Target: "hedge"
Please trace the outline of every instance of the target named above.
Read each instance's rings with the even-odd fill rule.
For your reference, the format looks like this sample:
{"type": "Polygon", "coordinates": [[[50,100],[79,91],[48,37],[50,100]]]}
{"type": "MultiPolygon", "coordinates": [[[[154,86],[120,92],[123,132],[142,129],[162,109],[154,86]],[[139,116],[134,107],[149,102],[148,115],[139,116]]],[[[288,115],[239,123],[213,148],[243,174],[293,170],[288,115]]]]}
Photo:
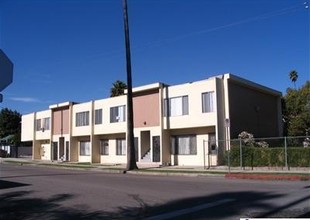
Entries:
{"type": "MultiPolygon", "coordinates": [[[[285,167],[285,150],[283,147],[279,148],[263,148],[243,146],[242,149],[242,165],[245,167],[285,167]]],[[[289,167],[310,167],[310,148],[293,148],[289,147],[291,148],[287,148],[287,159],[289,167]]],[[[232,146],[230,153],[230,162],[231,166],[240,166],[240,147],[232,146]]],[[[226,151],[226,165],[227,163],[228,154],[226,151]]]]}

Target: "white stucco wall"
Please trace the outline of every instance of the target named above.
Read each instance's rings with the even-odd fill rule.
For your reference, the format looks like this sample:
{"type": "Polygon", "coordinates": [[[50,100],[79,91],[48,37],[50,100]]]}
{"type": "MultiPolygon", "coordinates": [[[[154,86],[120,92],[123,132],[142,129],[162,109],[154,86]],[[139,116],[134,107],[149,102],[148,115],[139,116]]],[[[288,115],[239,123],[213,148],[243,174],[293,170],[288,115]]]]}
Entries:
{"type": "Polygon", "coordinates": [[[92,124],[93,124],[92,120],[93,116],[92,105],[92,101],[90,102],[82,103],[80,104],[76,104],[72,106],[72,136],[81,136],[90,135],[92,131],[92,124]],[[76,126],[76,113],[83,112],[87,112],[85,111],[89,111],[89,125],[85,126],[76,126]]]}
{"type": "Polygon", "coordinates": [[[36,140],[49,140],[51,137],[51,125],[52,127],[51,118],[51,110],[46,110],[44,111],[36,112],[35,117],[34,129],[36,134],[35,135],[36,140]],[[36,131],[36,120],[41,119],[41,124],[44,118],[49,118],[49,129],[39,130],[41,131],[36,131]]]}
{"type": "MultiPolygon", "coordinates": [[[[103,122],[102,124],[94,125],[94,133],[95,135],[102,134],[108,134],[121,133],[126,132],[126,122],[117,122],[111,123],[110,120],[110,108],[113,107],[125,105],[126,107],[127,99],[126,101],[126,96],[119,96],[117,97],[109,98],[95,101],[94,104],[94,111],[97,109],[103,109],[103,122]]],[[[126,114],[126,119],[127,121],[127,116],[126,114]]],[[[127,114],[127,112],[125,109],[126,113],[127,114]]]]}
{"type": "Polygon", "coordinates": [[[199,127],[216,125],[217,121],[217,114],[216,83],[215,78],[209,78],[211,79],[196,82],[178,85],[174,86],[170,86],[163,91],[164,99],[168,98],[173,98],[183,96],[188,96],[189,109],[189,114],[180,116],[170,116],[168,121],[167,117],[164,117],[164,129],[173,129],[184,128],[199,127]],[[214,92],[214,112],[206,113],[202,113],[202,93],[206,92],[214,92]]]}
{"type": "Polygon", "coordinates": [[[34,121],[35,113],[29,113],[31,114],[22,115],[21,135],[21,141],[32,141],[34,137],[34,121]]]}

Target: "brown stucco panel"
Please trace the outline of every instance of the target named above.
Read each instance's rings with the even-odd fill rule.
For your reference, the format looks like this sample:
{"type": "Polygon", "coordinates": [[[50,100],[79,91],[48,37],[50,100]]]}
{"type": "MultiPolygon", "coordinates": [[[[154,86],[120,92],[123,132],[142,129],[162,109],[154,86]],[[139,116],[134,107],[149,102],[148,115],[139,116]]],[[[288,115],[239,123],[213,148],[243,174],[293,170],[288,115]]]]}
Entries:
{"type": "Polygon", "coordinates": [[[135,94],[133,98],[134,123],[134,127],[146,127],[159,126],[160,124],[160,120],[159,93],[157,89],[156,91],[138,94],[135,94]]]}

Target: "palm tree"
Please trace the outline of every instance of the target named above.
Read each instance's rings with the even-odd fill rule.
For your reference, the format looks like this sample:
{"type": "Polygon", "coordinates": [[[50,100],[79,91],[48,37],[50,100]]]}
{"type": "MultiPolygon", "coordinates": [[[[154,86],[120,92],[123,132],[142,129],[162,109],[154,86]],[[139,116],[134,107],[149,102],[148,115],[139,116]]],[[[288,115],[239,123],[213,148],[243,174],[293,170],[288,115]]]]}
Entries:
{"type": "Polygon", "coordinates": [[[131,63],[130,49],[129,30],[128,20],[127,5],[127,1],[123,0],[123,5],[124,27],[125,37],[126,55],[126,59],[127,81],[127,87],[128,85],[127,92],[127,140],[127,163],[126,170],[131,170],[138,169],[136,162],[135,154],[134,139],[133,117],[133,105],[132,88],[132,84],[131,63]]]}
{"type": "Polygon", "coordinates": [[[126,83],[125,83],[122,81],[118,80],[116,81],[112,84],[113,86],[110,91],[110,97],[121,96],[119,95],[124,95],[124,90],[128,88],[127,87],[126,83]]]}
{"type": "Polygon", "coordinates": [[[294,87],[296,90],[296,84],[295,84],[298,78],[298,74],[296,70],[292,70],[291,72],[290,70],[289,76],[290,80],[294,83],[294,87]]]}

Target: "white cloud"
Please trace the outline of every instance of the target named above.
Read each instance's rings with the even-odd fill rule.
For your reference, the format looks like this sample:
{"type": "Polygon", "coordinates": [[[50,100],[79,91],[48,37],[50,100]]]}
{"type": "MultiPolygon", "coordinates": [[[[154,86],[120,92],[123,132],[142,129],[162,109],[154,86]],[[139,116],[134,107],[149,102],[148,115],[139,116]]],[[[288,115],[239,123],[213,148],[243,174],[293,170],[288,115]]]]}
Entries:
{"type": "Polygon", "coordinates": [[[41,102],[39,99],[31,97],[10,97],[9,99],[13,101],[21,102],[32,103],[37,102],[41,102]]]}

